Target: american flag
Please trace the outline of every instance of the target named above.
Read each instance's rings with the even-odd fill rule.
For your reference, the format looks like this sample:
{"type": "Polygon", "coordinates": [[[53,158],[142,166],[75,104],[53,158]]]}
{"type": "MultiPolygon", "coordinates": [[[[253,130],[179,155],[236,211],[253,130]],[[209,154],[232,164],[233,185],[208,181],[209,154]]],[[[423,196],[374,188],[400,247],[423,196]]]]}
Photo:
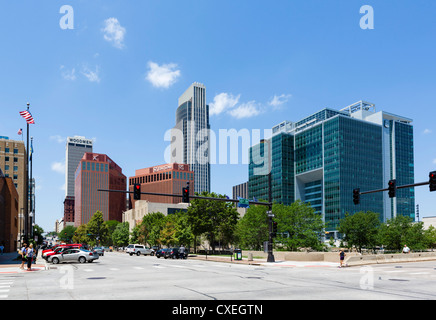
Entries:
{"type": "Polygon", "coordinates": [[[29,111],[21,111],[20,114],[26,121],[29,124],[33,124],[35,123],[33,118],[29,111]]]}
{"type": "Polygon", "coordinates": [[[19,135],[23,134],[22,133],[22,129],[19,129],[18,134],[19,135]]]}

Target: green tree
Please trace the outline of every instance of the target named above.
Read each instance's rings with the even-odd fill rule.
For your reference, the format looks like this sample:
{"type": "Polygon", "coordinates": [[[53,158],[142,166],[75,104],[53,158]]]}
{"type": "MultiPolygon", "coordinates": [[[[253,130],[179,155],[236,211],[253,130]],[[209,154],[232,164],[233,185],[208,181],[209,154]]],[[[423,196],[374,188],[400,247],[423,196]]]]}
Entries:
{"type": "Polygon", "coordinates": [[[43,228],[36,224],[35,225],[33,229],[34,229],[34,237],[36,236],[37,238],[36,245],[38,245],[42,244],[43,240],[43,236],[42,235],[44,232],[43,228]]]}
{"type": "Polygon", "coordinates": [[[247,210],[244,216],[238,221],[236,231],[237,240],[240,248],[254,250],[262,250],[263,246],[263,242],[268,240],[268,233],[269,231],[268,226],[267,213],[266,215],[267,207],[265,206],[251,206],[247,210]]]}
{"type": "Polygon", "coordinates": [[[182,211],[178,211],[175,215],[175,220],[176,228],[175,237],[179,245],[184,245],[190,247],[191,243],[193,242],[194,236],[190,225],[188,222],[187,216],[186,212],[182,211]]]}
{"type": "Polygon", "coordinates": [[[114,245],[117,246],[127,246],[129,243],[129,224],[128,222],[124,222],[116,225],[116,227],[112,234],[112,240],[114,245]]]}
{"type": "Polygon", "coordinates": [[[436,245],[436,228],[432,225],[430,225],[429,228],[424,231],[425,241],[427,249],[428,248],[434,249],[436,245]]]}
{"type": "Polygon", "coordinates": [[[119,224],[121,224],[122,223],[116,220],[110,220],[103,222],[107,225],[108,231],[108,233],[104,243],[104,245],[109,246],[113,245],[112,235],[114,231],[119,224]]]}
{"type": "Polygon", "coordinates": [[[73,238],[73,242],[75,243],[88,244],[89,242],[89,238],[87,234],[87,225],[85,224],[83,224],[78,227],[77,228],[74,234],[73,238]]]}
{"type": "Polygon", "coordinates": [[[100,245],[101,243],[105,243],[106,240],[107,242],[108,234],[108,228],[107,224],[105,224],[103,219],[103,215],[101,211],[96,211],[87,225],[87,229],[86,229],[89,239],[89,244],[94,246],[95,245],[100,245]]]}
{"type": "Polygon", "coordinates": [[[71,243],[76,229],[74,226],[68,225],[70,226],[66,226],[61,232],[59,232],[58,236],[61,242],[71,243]]]}
{"type": "Polygon", "coordinates": [[[414,248],[410,245],[409,238],[413,220],[407,216],[399,215],[394,218],[389,220],[384,224],[381,225],[379,232],[379,242],[389,249],[401,251],[403,246],[406,244],[412,249],[414,248]]]}
{"type": "Polygon", "coordinates": [[[297,200],[289,206],[281,204],[274,204],[272,210],[272,211],[275,216],[274,220],[277,221],[279,235],[276,239],[276,242],[280,242],[288,251],[295,251],[302,247],[311,247],[312,249],[319,250],[323,249],[323,245],[320,240],[325,227],[321,216],[315,213],[314,209],[310,205],[299,200],[297,200]]]}
{"type": "Polygon", "coordinates": [[[341,233],[345,235],[343,240],[347,242],[349,247],[355,246],[360,253],[363,247],[373,247],[377,244],[378,236],[378,232],[380,225],[379,214],[370,211],[366,212],[361,211],[352,215],[346,214],[344,219],[341,219],[338,230],[341,233]]]}
{"type": "MultiPolygon", "coordinates": [[[[197,239],[200,235],[205,234],[213,250],[215,250],[215,244],[217,240],[228,242],[234,232],[238,218],[238,213],[229,202],[204,199],[193,199],[190,206],[187,211],[187,221],[191,226],[194,237],[194,246],[196,249],[197,243],[197,239]]],[[[225,196],[214,193],[203,192],[200,196],[225,199],[225,196]]]]}
{"type": "Polygon", "coordinates": [[[144,244],[148,244],[152,246],[155,245],[160,245],[161,237],[161,232],[164,226],[165,222],[165,215],[160,212],[154,212],[148,214],[144,216],[138,228],[138,242],[144,244]]]}

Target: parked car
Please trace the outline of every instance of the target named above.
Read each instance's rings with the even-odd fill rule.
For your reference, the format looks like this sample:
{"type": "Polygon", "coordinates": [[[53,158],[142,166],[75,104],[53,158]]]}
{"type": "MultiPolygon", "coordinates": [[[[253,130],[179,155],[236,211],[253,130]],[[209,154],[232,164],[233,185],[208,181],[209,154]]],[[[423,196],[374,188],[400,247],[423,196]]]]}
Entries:
{"type": "Polygon", "coordinates": [[[154,251],[148,247],[143,246],[145,245],[133,244],[128,245],[128,246],[126,250],[126,253],[130,254],[130,256],[134,255],[135,254],[138,256],[142,255],[140,254],[147,255],[154,255],[154,251]]]}
{"type": "Polygon", "coordinates": [[[75,262],[77,261],[81,263],[89,262],[93,262],[94,260],[99,259],[99,256],[97,252],[90,251],[81,249],[68,249],[63,252],[62,253],[53,255],[48,258],[48,262],[55,264],[66,262],[75,262]]]}
{"type": "Polygon", "coordinates": [[[155,254],[157,258],[164,257],[165,257],[166,252],[170,249],[166,248],[161,248],[163,249],[159,249],[156,253],[157,254],[155,254]]]}
{"type": "Polygon", "coordinates": [[[58,253],[60,253],[67,249],[80,249],[82,248],[82,244],[65,244],[63,245],[59,245],[55,247],[51,250],[45,250],[42,252],[42,256],[46,261],[50,255],[51,256],[52,256],[58,253]]]}
{"type": "Polygon", "coordinates": [[[96,247],[92,250],[96,252],[97,252],[99,256],[104,256],[104,248],[102,247],[96,247]]]}
{"type": "Polygon", "coordinates": [[[179,248],[177,247],[171,247],[173,248],[169,248],[164,258],[166,259],[169,258],[175,259],[179,259],[179,248]]]}

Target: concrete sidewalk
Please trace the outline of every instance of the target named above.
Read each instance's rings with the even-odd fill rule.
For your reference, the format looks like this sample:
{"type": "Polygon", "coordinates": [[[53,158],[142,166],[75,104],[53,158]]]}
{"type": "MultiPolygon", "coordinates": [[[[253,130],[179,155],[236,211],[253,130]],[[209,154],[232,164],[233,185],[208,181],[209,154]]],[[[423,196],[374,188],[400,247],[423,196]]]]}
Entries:
{"type": "Polygon", "coordinates": [[[19,253],[15,252],[10,253],[3,253],[3,255],[0,255],[0,274],[9,273],[14,273],[29,272],[38,271],[45,270],[46,266],[45,262],[39,254],[36,261],[38,263],[32,263],[31,270],[29,271],[27,269],[27,264],[24,265],[24,270],[20,269],[21,259],[17,259],[19,253]]]}
{"type": "Polygon", "coordinates": [[[249,260],[246,258],[242,258],[242,260],[236,260],[232,257],[228,256],[215,256],[207,255],[209,256],[192,254],[188,256],[188,259],[198,260],[219,262],[237,264],[253,265],[257,266],[280,267],[334,267],[338,267],[340,263],[328,262],[304,261],[293,261],[277,260],[274,262],[267,262],[267,259],[257,259],[249,260]]]}

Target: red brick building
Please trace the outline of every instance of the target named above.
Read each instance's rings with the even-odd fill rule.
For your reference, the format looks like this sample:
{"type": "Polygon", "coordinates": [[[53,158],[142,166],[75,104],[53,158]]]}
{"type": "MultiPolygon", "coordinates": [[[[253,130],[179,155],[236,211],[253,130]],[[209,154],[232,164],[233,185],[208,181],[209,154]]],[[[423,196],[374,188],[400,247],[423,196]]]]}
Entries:
{"type": "MultiPolygon", "coordinates": [[[[194,196],[194,172],[189,170],[189,165],[185,164],[172,163],[136,170],[135,172],[135,176],[129,178],[129,191],[133,191],[133,185],[137,183],[141,184],[141,192],[161,193],[170,194],[182,194],[182,188],[187,186],[187,182],[189,182],[190,190],[190,194],[194,196]]],[[[178,203],[182,202],[182,197],[173,197],[149,195],[141,195],[141,200],[146,200],[157,203],[178,203]]],[[[129,208],[134,208],[133,194],[129,193],[129,208]]]]}
{"type": "Polygon", "coordinates": [[[4,246],[4,252],[14,252],[17,248],[17,241],[19,225],[18,215],[19,209],[19,196],[14,184],[13,179],[8,177],[4,177],[0,169],[0,244],[4,246]]]}
{"type": "Polygon", "coordinates": [[[103,217],[104,221],[115,220],[122,222],[122,214],[126,209],[126,197],[125,193],[96,191],[99,189],[106,189],[126,191],[126,185],[127,181],[126,176],[122,174],[122,169],[112,160],[106,154],[89,153],[85,153],[81,159],[75,175],[75,213],[74,222],[76,227],[89,222],[95,212],[99,210],[103,213],[103,217]]]}

